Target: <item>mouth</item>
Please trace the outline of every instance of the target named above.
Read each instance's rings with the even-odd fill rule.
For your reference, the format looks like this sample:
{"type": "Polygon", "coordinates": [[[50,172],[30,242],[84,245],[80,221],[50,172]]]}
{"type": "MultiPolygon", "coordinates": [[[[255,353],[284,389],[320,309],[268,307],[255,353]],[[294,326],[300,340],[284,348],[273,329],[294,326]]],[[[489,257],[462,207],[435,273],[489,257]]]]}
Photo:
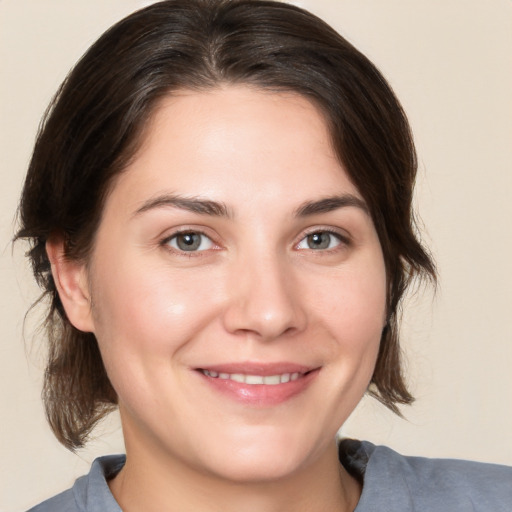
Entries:
{"type": "Polygon", "coordinates": [[[254,364],[248,363],[237,363],[208,367],[196,368],[198,374],[202,376],[206,384],[215,392],[246,405],[265,407],[275,406],[287,401],[305,392],[316,378],[322,367],[313,368],[289,363],[254,364]]]}
{"type": "Polygon", "coordinates": [[[284,373],[272,375],[259,375],[239,373],[232,373],[218,372],[213,370],[201,369],[199,370],[208,377],[225,380],[230,380],[249,385],[267,385],[272,386],[298,380],[311,372],[300,372],[284,373]]]}

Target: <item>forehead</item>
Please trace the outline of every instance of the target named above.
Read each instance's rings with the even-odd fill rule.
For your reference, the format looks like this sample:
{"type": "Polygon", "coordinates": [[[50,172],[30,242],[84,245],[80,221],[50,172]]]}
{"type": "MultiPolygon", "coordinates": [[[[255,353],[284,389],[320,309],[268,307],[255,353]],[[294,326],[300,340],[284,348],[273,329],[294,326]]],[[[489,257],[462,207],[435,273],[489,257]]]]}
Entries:
{"type": "Polygon", "coordinates": [[[327,196],[339,192],[347,192],[360,196],[341,165],[333,148],[327,124],[320,110],[306,98],[295,93],[263,91],[246,86],[226,86],[202,92],[184,90],[173,93],[158,104],[145,130],[139,150],[115,187],[120,188],[128,201],[138,201],[141,197],[163,192],[207,195],[214,198],[252,201],[264,189],[266,199],[294,200],[292,191],[327,196]]]}

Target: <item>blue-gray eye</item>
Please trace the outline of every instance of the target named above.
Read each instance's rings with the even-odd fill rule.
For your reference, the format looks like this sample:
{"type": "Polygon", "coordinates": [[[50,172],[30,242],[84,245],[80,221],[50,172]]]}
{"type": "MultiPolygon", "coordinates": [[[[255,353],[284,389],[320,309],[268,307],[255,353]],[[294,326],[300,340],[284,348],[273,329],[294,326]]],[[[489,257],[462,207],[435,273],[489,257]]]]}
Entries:
{"type": "Polygon", "coordinates": [[[195,252],[207,250],[212,248],[214,244],[206,235],[196,232],[183,232],[175,235],[167,241],[168,245],[177,250],[187,252],[195,252]]]}
{"type": "Polygon", "coordinates": [[[310,234],[300,241],[297,247],[299,249],[324,250],[331,249],[341,244],[340,237],[333,233],[326,231],[319,231],[310,234]]]}

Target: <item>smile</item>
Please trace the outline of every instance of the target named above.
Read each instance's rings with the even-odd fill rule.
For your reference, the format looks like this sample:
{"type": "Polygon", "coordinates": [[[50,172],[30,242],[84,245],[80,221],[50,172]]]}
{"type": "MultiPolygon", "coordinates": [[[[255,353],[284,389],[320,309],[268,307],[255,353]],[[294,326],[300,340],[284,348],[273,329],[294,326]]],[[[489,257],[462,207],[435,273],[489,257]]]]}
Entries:
{"type": "Polygon", "coordinates": [[[255,375],[239,373],[228,373],[218,372],[211,370],[205,370],[201,370],[203,374],[209,377],[226,380],[231,380],[240,383],[251,385],[276,385],[297,380],[305,375],[304,373],[297,372],[272,375],[255,375]]]}
{"type": "Polygon", "coordinates": [[[241,363],[222,364],[203,368],[199,367],[194,370],[201,376],[207,386],[219,396],[224,396],[231,400],[241,403],[245,406],[260,407],[272,407],[285,402],[305,392],[316,379],[320,372],[321,367],[312,367],[291,363],[274,363],[266,364],[245,362],[241,363]]]}

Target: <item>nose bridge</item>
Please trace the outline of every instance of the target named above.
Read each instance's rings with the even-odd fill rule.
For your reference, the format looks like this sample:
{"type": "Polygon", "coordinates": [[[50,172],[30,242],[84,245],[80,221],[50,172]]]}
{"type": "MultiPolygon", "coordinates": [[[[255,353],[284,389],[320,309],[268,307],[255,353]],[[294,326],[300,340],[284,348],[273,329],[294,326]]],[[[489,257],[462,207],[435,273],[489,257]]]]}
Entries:
{"type": "Polygon", "coordinates": [[[294,283],[293,268],[284,255],[269,251],[259,251],[245,257],[240,257],[235,263],[230,277],[229,294],[229,301],[225,313],[225,320],[226,328],[231,332],[237,332],[250,333],[261,338],[270,340],[290,331],[303,329],[305,317],[300,300],[300,295],[294,292],[294,283]]]}

